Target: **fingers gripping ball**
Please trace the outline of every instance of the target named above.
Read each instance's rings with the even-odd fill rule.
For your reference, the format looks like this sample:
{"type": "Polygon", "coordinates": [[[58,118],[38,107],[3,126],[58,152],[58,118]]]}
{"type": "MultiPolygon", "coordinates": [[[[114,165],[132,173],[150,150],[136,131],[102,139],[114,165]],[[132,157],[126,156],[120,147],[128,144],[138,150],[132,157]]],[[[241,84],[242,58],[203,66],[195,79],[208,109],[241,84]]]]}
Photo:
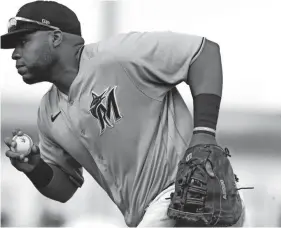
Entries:
{"type": "Polygon", "coordinates": [[[26,134],[25,134],[21,136],[19,136],[17,135],[13,137],[13,139],[16,143],[16,145],[15,147],[11,147],[11,150],[18,153],[22,154],[26,156],[30,153],[33,143],[32,139],[26,134]]]}

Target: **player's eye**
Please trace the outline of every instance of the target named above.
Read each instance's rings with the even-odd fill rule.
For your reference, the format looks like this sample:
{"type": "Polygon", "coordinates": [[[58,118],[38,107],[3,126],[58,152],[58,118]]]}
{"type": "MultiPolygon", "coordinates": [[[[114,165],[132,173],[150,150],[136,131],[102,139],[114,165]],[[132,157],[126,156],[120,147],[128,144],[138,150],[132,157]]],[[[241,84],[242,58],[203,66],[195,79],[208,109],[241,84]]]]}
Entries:
{"type": "Polygon", "coordinates": [[[27,39],[21,39],[19,42],[21,46],[25,45],[27,43],[27,39]]]}

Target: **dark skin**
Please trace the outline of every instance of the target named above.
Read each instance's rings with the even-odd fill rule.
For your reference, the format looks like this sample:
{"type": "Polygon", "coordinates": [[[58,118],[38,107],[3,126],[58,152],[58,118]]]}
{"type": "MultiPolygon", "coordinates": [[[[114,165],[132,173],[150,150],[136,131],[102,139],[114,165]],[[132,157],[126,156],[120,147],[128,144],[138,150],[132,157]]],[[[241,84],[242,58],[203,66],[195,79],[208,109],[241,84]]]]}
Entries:
{"type": "MultiPolygon", "coordinates": [[[[31,151],[29,155],[27,156],[22,155],[18,153],[14,152],[10,150],[6,151],[6,156],[10,158],[11,164],[18,170],[26,173],[31,172],[38,163],[40,159],[40,154],[39,149],[37,145],[33,145],[31,149],[31,151]]],[[[9,147],[16,147],[16,142],[10,138],[8,137],[4,139],[5,144],[9,147]]],[[[20,136],[23,135],[23,131],[19,130],[21,129],[17,129],[12,132],[13,137],[14,136],[16,135],[20,136]]]]}
{"type": "MultiPolygon", "coordinates": [[[[222,87],[223,83],[221,58],[219,46],[217,44],[210,41],[206,40],[206,42],[202,52],[196,60],[190,67],[189,72],[187,83],[190,87],[193,98],[194,97],[199,94],[207,93],[208,94],[213,94],[217,95],[221,97],[222,95],[222,87]]],[[[216,139],[214,136],[207,134],[201,133],[199,134],[193,134],[190,142],[189,147],[192,147],[199,144],[212,144],[217,145],[216,139]]],[[[208,161],[206,164],[206,170],[210,176],[214,176],[211,166],[208,161]]]]}
{"type": "MultiPolygon", "coordinates": [[[[190,87],[191,91],[193,97],[199,94],[205,93],[219,95],[221,98],[222,94],[222,87],[223,83],[221,58],[219,46],[215,43],[207,40],[204,47],[202,52],[196,60],[191,66],[189,72],[187,83],[190,87]]],[[[193,135],[189,146],[191,147],[198,144],[213,144],[217,145],[216,139],[213,135],[206,134],[200,133],[202,134],[197,134],[193,135]]]]}
{"type": "MultiPolygon", "coordinates": [[[[23,41],[19,43],[12,54],[12,58],[17,61],[17,65],[24,65],[18,71],[22,76],[24,81],[29,84],[32,84],[45,81],[55,84],[61,92],[68,95],[69,89],[78,72],[79,62],[79,51],[85,41],[80,37],[63,33],[58,30],[53,31],[42,31],[27,35],[23,41]]],[[[189,85],[193,96],[203,93],[209,93],[221,96],[222,92],[222,74],[220,54],[218,45],[208,41],[205,46],[211,45],[210,51],[203,55],[200,55],[196,61],[191,65],[187,82],[189,85]],[[206,69],[201,66],[210,65],[206,69]]],[[[34,153],[26,157],[15,153],[9,149],[5,155],[11,158],[13,166],[17,163],[23,163],[32,164],[32,167],[27,170],[30,171],[36,166],[37,162],[32,156],[40,154],[38,147],[33,147],[34,153]]],[[[189,147],[199,144],[217,144],[215,136],[201,133],[192,136],[189,147]]],[[[10,138],[6,138],[5,142],[8,147],[15,146],[15,142],[10,138]]],[[[212,176],[211,167],[207,164],[207,169],[212,176]]],[[[15,134],[22,134],[22,131],[17,130],[15,134]]]]}
{"type": "Polygon", "coordinates": [[[23,36],[15,48],[12,55],[12,59],[16,61],[16,65],[18,69],[18,73],[22,76],[24,81],[28,84],[33,84],[45,81],[52,83],[58,87],[63,93],[68,94],[69,89],[72,82],[75,78],[78,72],[79,49],[84,45],[84,40],[79,36],[63,33],[59,29],[54,31],[40,31],[23,36]]]}
{"type": "MultiPolygon", "coordinates": [[[[28,84],[33,84],[46,81],[52,83],[57,86],[60,91],[66,94],[68,94],[69,89],[78,72],[80,49],[84,44],[84,40],[80,37],[75,35],[64,33],[59,30],[53,31],[40,31],[22,36],[12,54],[12,59],[16,61],[16,65],[18,72],[22,77],[24,82],[28,84]]],[[[40,159],[40,153],[38,145],[33,145],[30,155],[25,156],[10,150],[6,151],[6,156],[10,158],[12,165],[20,171],[25,172],[31,172],[37,165],[40,159]]],[[[22,135],[25,133],[19,129],[17,129],[12,132],[12,137],[5,138],[4,143],[10,148],[16,146],[16,142],[11,139],[16,135],[22,135]]]]}

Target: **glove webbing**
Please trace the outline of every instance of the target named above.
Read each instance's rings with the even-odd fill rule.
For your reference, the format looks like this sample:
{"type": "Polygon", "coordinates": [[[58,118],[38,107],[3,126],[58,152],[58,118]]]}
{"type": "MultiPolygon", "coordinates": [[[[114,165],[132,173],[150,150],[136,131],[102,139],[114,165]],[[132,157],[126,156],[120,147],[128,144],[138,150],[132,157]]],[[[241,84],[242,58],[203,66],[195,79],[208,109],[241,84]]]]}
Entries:
{"type": "MultiPolygon", "coordinates": [[[[186,161],[181,161],[180,165],[181,164],[185,164],[190,166],[191,172],[186,176],[185,177],[185,182],[183,183],[182,184],[183,180],[179,180],[179,183],[182,187],[182,189],[185,189],[185,197],[182,198],[187,200],[183,202],[182,202],[184,206],[186,203],[195,205],[202,206],[196,210],[200,210],[199,211],[203,210],[205,201],[205,197],[207,196],[207,188],[202,186],[206,186],[207,182],[192,177],[194,172],[198,169],[202,176],[203,176],[207,175],[205,174],[206,172],[202,166],[203,164],[204,166],[204,161],[198,163],[197,160],[200,160],[197,158],[191,158],[190,160],[186,161]],[[189,193],[194,193],[198,195],[199,196],[195,198],[187,197],[188,192],[189,193]],[[185,186],[183,185],[187,185],[187,189],[185,186]]],[[[180,195],[183,192],[179,192],[180,195]]]]}

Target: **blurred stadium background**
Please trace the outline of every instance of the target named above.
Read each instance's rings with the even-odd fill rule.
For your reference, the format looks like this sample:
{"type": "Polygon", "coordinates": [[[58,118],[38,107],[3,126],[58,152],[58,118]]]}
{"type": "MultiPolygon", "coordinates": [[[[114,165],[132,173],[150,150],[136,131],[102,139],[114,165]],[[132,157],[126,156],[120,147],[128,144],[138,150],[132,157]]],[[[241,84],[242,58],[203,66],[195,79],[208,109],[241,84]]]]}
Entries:
{"type": "MultiPolygon", "coordinates": [[[[280,31],[277,31],[281,17],[279,12],[280,6],[279,1],[228,1],[216,0],[211,2],[206,0],[192,1],[96,1],[84,0],[83,4],[68,0],[59,1],[68,6],[76,12],[82,24],[82,32],[87,44],[121,32],[134,31],[144,31],[169,30],[201,35],[218,42],[221,47],[224,75],[224,94],[218,126],[218,142],[223,146],[227,146],[230,150],[232,155],[231,160],[240,181],[241,186],[254,186],[255,190],[242,190],[250,219],[249,225],[255,227],[259,226],[276,227],[281,226],[281,108],[280,78],[281,72],[278,64],[280,60],[279,54],[281,50],[280,43],[273,42],[281,38],[280,31]]],[[[11,52],[2,50],[0,54],[1,68],[1,201],[1,227],[47,227],[70,226],[106,227],[125,226],[124,220],[117,208],[103,191],[85,171],[85,183],[70,201],[64,204],[49,200],[40,194],[24,175],[13,168],[4,153],[7,148],[3,143],[4,137],[10,136],[13,129],[20,128],[32,136],[35,142],[38,141],[36,121],[37,108],[41,97],[46,91],[50,85],[44,83],[30,87],[24,84],[18,76],[10,58],[11,52]]],[[[24,0],[2,1],[0,17],[0,28],[1,34],[6,32],[6,21],[16,13],[19,7],[29,1],[24,0]]],[[[178,87],[188,106],[192,112],[192,100],[188,87],[182,83],[178,87]]]]}

